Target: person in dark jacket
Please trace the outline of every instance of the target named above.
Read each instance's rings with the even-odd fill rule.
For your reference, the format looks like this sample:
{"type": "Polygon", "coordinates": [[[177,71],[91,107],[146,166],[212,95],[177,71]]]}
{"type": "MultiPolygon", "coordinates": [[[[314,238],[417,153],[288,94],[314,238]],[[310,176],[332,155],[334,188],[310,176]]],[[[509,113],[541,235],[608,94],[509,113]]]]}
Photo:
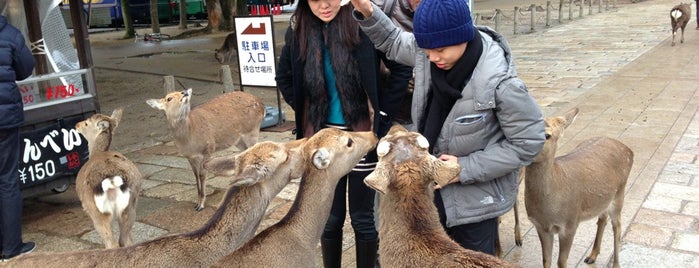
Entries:
{"type": "MultiPolygon", "coordinates": [[[[380,97],[395,93],[384,90],[379,91],[379,64],[376,51],[373,45],[351,16],[352,6],[340,7],[340,0],[300,0],[285,36],[285,43],[280,56],[276,77],[277,85],[285,100],[295,110],[296,132],[297,138],[310,137],[322,128],[335,127],[355,131],[366,131],[373,130],[380,137],[385,134],[390,126],[390,121],[380,107],[380,97]]],[[[376,163],[376,153],[372,152],[351,172],[338,183],[330,215],[325,227],[321,240],[324,267],[340,267],[342,251],[342,230],[348,204],[351,221],[355,236],[357,263],[357,267],[373,267],[376,257],[378,235],[374,224],[373,209],[375,192],[363,183],[363,178],[372,171],[376,163]]]]}
{"type": "Polygon", "coordinates": [[[24,37],[18,29],[8,23],[5,16],[0,15],[0,116],[0,151],[4,152],[0,156],[0,233],[2,256],[3,261],[8,260],[18,255],[32,251],[36,247],[33,242],[22,243],[22,213],[23,199],[19,186],[19,174],[18,170],[20,155],[20,144],[19,129],[24,122],[23,104],[21,95],[15,81],[22,80],[30,76],[33,70],[35,62],[31,52],[27,46],[24,37]]]}

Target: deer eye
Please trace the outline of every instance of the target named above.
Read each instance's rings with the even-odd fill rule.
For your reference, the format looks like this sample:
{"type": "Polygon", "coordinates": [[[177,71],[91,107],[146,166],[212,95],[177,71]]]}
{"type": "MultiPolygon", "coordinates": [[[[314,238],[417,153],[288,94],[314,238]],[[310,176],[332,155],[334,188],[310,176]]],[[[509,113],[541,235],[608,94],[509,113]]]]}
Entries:
{"type": "Polygon", "coordinates": [[[550,134],[545,134],[545,139],[548,140],[552,137],[551,136],[550,134]]]}
{"type": "Polygon", "coordinates": [[[168,97],[167,100],[168,102],[172,100],[172,97],[168,97]]]}
{"type": "Polygon", "coordinates": [[[352,147],[353,143],[353,140],[352,139],[348,139],[347,146],[348,147],[352,147]]]}

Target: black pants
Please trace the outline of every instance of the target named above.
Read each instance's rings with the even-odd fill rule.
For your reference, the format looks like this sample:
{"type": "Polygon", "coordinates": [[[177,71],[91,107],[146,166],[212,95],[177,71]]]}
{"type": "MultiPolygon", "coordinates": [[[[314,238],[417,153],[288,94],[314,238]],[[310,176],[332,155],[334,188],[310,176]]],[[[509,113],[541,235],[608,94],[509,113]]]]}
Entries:
{"type": "Polygon", "coordinates": [[[435,204],[438,210],[440,221],[446,232],[449,236],[463,247],[469,249],[486,253],[491,255],[495,255],[495,245],[498,238],[498,219],[496,218],[489,219],[479,222],[448,227],[446,225],[446,215],[442,198],[438,189],[435,193],[435,204]]]}
{"type": "Polygon", "coordinates": [[[378,235],[374,221],[374,201],[375,191],[364,184],[363,180],[371,171],[353,171],[340,180],[336,188],[330,215],[326,223],[322,237],[325,239],[341,239],[342,237],[347,205],[349,206],[349,213],[351,220],[351,224],[355,234],[355,239],[366,241],[372,241],[377,239],[378,235]]]}
{"type": "Polygon", "coordinates": [[[19,185],[19,174],[18,170],[19,164],[20,151],[19,128],[11,129],[0,129],[0,161],[0,230],[1,250],[3,255],[8,256],[13,256],[19,254],[22,244],[22,205],[23,200],[19,185]]]}

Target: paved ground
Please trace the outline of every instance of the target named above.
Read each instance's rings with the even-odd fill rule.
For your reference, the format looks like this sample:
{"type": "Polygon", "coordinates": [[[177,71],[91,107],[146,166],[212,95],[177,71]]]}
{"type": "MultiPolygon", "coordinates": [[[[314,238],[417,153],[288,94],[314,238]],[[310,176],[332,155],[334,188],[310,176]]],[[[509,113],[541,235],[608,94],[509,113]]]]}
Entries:
{"type": "MultiPolygon", "coordinates": [[[[580,107],[580,115],[567,132],[559,152],[564,153],[586,138],[601,135],[620,139],[635,151],[635,161],[627,187],[622,222],[622,243],[620,262],[623,267],[699,267],[699,164],[699,118],[696,114],[699,103],[699,68],[694,67],[699,60],[699,31],[694,30],[695,20],[690,21],[684,43],[670,47],[669,9],[677,2],[670,0],[654,0],[631,4],[621,4],[616,8],[593,14],[528,34],[508,35],[519,73],[547,116],[558,115],[573,107],[580,107]]],[[[127,155],[138,164],[145,177],[134,234],[136,241],[143,241],[171,233],[184,232],[198,227],[210,217],[227,186],[227,179],[218,177],[207,180],[209,193],[206,210],[198,213],[193,211],[196,194],[191,172],[185,159],[178,156],[172,143],[165,140],[143,146],[129,147],[127,155]]],[[[72,188],[67,193],[25,200],[24,239],[37,241],[39,251],[62,251],[102,247],[72,188]]],[[[508,212],[503,218],[501,234],[506,259],[526,267],[541,267],[541,254],[537,234],[522,212],[524,241],[522,248],[515,246],[513,240],[513,214],[508,212]]],[[[582,261],[591,248],[596,226],[594,220],[580,224],[568,263],[572,267],[587,267],[582,261]]],[[[271,225],[284,215],[290,206],[299,182],[294,180],[271,205],[261,228],[271,225]]],[[[612,231],[608,226],[596,267],[606,267],[611,263],[612,231]]],[[[350,229],[346,229],[344,266],[354,266],[353,240],[350,229]]],[[[288,140],[293,137],[290,133],[265,132],[263,139],[288,140]]],[[[94,49],[92,54],[124,52],[115,48],[94,49]]],[[[108,61],[100,62],[95,61],[98,68],[106,69],[108,61]]]]}

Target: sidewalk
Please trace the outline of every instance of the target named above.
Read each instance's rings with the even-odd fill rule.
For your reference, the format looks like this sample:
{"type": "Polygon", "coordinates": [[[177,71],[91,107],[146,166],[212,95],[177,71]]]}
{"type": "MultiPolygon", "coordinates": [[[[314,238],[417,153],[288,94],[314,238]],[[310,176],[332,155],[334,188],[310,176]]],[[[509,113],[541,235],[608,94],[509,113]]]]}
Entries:
{"type": "MultiPolygon", "coordinates": [[[[668,13],[677,0],[648,0],[640,3],[619,5],[618,9],[590,15],[535,33],[508,36],[518,72],[547,116],[559,115],[573,107],[581,108],[578,117],[565,134],[559,153],[565,153],[586,138],[601,135],[620,139],[635,151],[635,161],[628,183],[622,218],[622,245],[620,260],[622,267],[699,267],[699,118],[696,114],[699,103],[699,69],[695,66],[699,60],[699,31],[693,30],[696,23],[694,16],[688,25],[684,44],[670,45],[670,29],[668,13]]],[[[137,213],[138,217],[134,232],[134,242],[146,241],[163,235],[188,231],[202,225],[212,214],[228,184],[225,178],[216,177],[207,179],[207,208],[196,214],[193,209],[196,192],[191,171],[186,160],[178,155],[172,141],[127,153],[127,157],[138,163],[145,179],[137,213]]],[[[72,186],[69,192],[25,201],[24,239],[38,242],[37,251],[59,251],[101,248],[101,241],[81,207],[72,186]]],[[[541,267],[541,250],[536,232],[527,218],[521,189],[520,206],[524,243],[521,248],[514,245],[512,212],[504,215],[500,230],[505,259],[526,267],[541,267]]],[[[595,219],[580,224],[568,262],[568,267],[589,267],[582,261],[590,251],[596,227],[595,219]]],[[[272,203],[260,230],[280,220],[292,204],[299,181],[292,181],[272,203]]],[[[595,267],[607,267],[611,263],[612,231],[608,223],[601,251],[595,267]]],[[[354,240],[349,222],[345,228],[343,267],[354,267],[354,240]]],[[[288,140],[294,137],[289,133],[265,133],[263,140],[288,140]]],[[[556,241],[553,260],[558,258],[556,241]]]]}

